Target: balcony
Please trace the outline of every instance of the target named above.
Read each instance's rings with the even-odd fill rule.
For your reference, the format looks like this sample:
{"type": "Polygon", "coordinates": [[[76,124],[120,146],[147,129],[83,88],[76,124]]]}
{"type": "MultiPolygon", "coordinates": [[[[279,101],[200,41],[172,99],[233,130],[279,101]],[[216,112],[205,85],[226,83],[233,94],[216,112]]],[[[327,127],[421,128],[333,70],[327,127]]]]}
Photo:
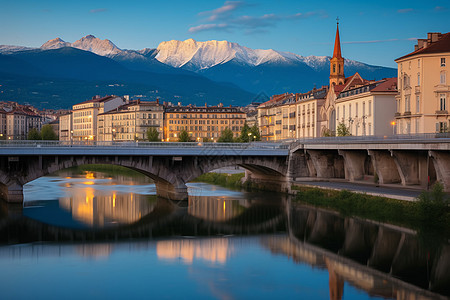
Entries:
{"type": "Polygon", "coordinates": [[[411,115],[411,111],[405,111],[404,114],[404,116],[410,116],[411,115]]]}
{"type": "Polygon", "coordinates": [[[446,110],[436,110],[436,114],[439,115],[447,115],[448,113],[448,111],[446,110]]]}
{"type": "Polygon", "coordinates": [[[421,87],[419,86],[415,86],[415,93],[417,94],[421,93],[421,87]]]}
{"type": "Polygon", "coordinates": [[[402,116],[401,115],[401,113],[399,112],[397,112],[393,115],[396,117],[402,116]]]}

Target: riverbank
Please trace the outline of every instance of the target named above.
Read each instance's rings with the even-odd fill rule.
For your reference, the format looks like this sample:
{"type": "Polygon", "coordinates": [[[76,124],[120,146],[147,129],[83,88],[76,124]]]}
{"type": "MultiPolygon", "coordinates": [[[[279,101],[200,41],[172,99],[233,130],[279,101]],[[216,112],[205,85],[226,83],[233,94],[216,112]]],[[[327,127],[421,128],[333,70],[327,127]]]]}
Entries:
{"type": "Polygon", "coordinates": [[[334,210],[346,216],[353,216],[371,220],[403,226],[414,229],[423,229],[436,231],[450,237],[450,211],[447,200],[449,196],[439,191],[439,187],[429,192],[423,192],[414,202],[395,199],[352,192],[345,190],[334,190],[308,186],[292,186],[296,191],[295,202],[301,203],[334,210]]]}
{"type": "MultiPolygon", "coordinates": [[[[421,194],[416,191],[416,197],[409,196],[408,199],[394,199],[390,197],[391,195],[384,196],[367,194],[360,191],[351,191],[340,188],[330,188],[318,186],[296,184],[291,187],[295,195],[294,202],[306,204],[329,209],[336,211],[345,216],[353,216],[380,222],[393,224],[407,227],[413,229],[430,229],[450,237],[450,209],[446,206],[445,202],[448,197],[445,193],[437,191],[424,192],[421,194]]],[[[237,188],[252,189],[251,183],[241,181],[245,174],[206,173],[198,177],[195,181],[208,183],[230,188],[237,188]]],[[[381,192],[381,195],[386,195],[381,192]]]]}

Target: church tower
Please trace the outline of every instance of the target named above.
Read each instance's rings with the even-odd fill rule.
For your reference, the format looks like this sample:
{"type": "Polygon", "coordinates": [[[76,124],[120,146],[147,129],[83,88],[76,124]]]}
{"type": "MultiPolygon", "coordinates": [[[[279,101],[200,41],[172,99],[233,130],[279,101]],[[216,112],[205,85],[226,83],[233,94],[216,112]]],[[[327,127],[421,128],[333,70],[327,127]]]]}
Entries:
{"type": "Polygon", "coordinates": [[[339,19],[337,19],[337,27],[335,41],[333,56],[330,61],[330,86],[344,84],[345,79],[344,72],[344,59],[341,54],[340,40],[339,33],[339,19]]]}

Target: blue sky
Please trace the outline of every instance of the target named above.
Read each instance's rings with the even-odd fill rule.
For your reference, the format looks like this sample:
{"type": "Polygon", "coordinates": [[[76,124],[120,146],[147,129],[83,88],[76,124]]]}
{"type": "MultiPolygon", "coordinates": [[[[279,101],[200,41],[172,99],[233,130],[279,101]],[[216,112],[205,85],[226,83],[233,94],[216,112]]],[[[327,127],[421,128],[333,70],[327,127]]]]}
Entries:
{"type": "Polygon", "coordinates": [[[38,47],[48,40],[57,37],[69,42],[73,42],[85,35],[92,34],[102,39],[109,39],[122,49],[155,48],[160,42],[174,39],[183,40],[190,38],[200,41],[213,40],[228,40],[252,48],[287,51],[302,55],[331,55],[335,32],[336,17],[339,16],[340,22],[342,50],[344,57],[371,64],[395,67],[394,59],[412,51],[415,38],[424,38],[427,32],[450,32],[450,0],[409,1],[389,1],[379,0],[371,2],[365,1],[294,1],[282,0],[276,1],[201,1],[197,0],[185,1],[178,0],[152,1],[72,1],[50,0],[10,1],[0,0],[0,44],[38,47]]]}

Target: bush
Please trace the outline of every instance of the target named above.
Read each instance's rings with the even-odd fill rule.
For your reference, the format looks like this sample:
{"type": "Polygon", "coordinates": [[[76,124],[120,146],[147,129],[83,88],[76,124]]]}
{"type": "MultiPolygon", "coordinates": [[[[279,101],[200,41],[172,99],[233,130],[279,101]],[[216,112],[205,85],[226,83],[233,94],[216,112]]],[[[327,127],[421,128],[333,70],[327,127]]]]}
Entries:
{"type": "Polygon", "coordinates": [[[444,191],[444,187],[440,182],[436,182],[433,186],[431,191],[427,192],[423,192],[419,195],[418,200],[418,208],[419,218],[425,226],[435,227],[440,225],[446,222],[446,216],[448,212],[448,208],[449,202],[448,196],[444,191]]]}

